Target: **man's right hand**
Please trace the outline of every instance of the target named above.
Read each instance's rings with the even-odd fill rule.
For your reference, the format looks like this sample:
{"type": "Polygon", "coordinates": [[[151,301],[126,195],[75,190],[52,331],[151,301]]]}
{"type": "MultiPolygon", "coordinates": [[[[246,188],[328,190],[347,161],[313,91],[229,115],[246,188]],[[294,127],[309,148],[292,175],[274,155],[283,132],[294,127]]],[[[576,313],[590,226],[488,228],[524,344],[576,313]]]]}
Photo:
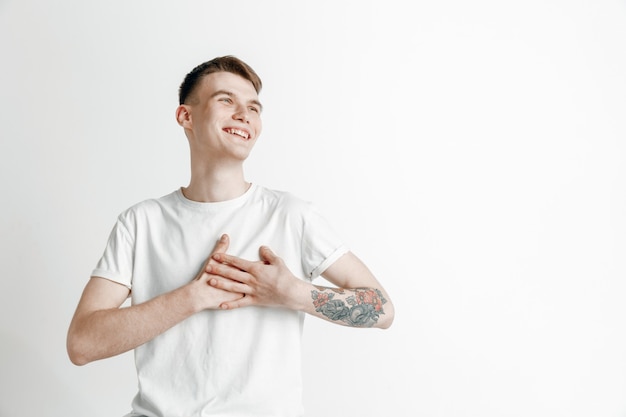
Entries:
{"type": "Polygon", "coordinates": [[[197,312],[208,309],[218,309],[221,303],[242,299],[243,294],[231,292],[213,287],[207,283],[215,277],[205,271],[212,262],[211,257],[217,253],[224,253],[229,247],[229,236],[222,236],[195,279],[183,286],[142,303],[121,308],[130,292],[126,286],[95,275],[90,279],[83,292],[68,331],[67,347],[69,356],[73,363],[81,365],[128,351],[151,340],[158,335],[197,312]]]}
{"type": "Polygon", "coordinates": [[[232,292],[210,286],[209,281],[217,277],[207,272],[209,265],[218,264],[213,258],[215,254],[227,252],[230,242],[228,234],[223,234],[217,243],[201,269],[190,285],[196,285],[195,294],[199,296],[198,305],[200,309],[219,309],[221,304],[225,302],[237,301],[245,296],[241,293],[232,292]]]}

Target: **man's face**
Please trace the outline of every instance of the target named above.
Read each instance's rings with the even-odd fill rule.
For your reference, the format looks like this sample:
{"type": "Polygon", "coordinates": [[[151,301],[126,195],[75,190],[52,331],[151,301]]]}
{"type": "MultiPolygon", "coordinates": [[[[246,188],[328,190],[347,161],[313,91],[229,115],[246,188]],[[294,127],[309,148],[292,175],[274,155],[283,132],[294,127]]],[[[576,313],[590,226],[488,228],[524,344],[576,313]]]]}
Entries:
{"type": "Polygon", "coordinates": [[[226,159],[245,160],[249,154],[261,132],[262,125],[260,116],[261,106],[258,96],[251,82],[238,75],[227,72],[216,72],[203,77],[192,97],[188,106],[191,117],[190,132],[189,136],[192,152],[199,151],[203,157],[222,160],[226,159]]]}

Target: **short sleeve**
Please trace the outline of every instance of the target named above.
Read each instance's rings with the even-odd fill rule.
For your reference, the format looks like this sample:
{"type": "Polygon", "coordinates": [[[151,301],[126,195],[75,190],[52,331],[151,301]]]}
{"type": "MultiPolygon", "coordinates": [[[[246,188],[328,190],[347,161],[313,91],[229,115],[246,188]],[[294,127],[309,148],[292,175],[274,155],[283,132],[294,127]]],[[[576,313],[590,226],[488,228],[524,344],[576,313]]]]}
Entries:
{"type": "Polygon", "coordinates": [[[125,226],[121,216],[118,219],[111,232],[103,254],[92,273],[92,276],[101,277],[116,282],[125,286],[130,289],[131,287],[134,253],[134,240],[131,235],[128,228],[125,226]]]}
{"type": "Polygon", "coordinates": [[[302,260],[303,268],[311,280],[319,276],[331,265],[344,254],[348,252],[348,249],[336,232],[315,206],[311,205],[304,218],[302,241],[302,260]]]}

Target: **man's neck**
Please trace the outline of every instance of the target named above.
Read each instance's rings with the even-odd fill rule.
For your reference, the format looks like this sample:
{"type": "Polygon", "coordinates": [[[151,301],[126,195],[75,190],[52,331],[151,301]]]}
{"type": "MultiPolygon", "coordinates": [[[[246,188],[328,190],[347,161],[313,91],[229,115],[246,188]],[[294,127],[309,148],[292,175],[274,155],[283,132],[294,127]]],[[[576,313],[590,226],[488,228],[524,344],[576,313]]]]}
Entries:
{"type": "Polygon", "coordinates": [[[251,184],[244,180],[243,170],[240,166],[238,169],[232,169],[228,170],[222,169],[205,169],[192,171],[190,183],[188,187],[182,189],[184,196],[192,201],[205,202],[217,202],[230,200],[238,197],[244,194],[249,188],[251,184]]]}

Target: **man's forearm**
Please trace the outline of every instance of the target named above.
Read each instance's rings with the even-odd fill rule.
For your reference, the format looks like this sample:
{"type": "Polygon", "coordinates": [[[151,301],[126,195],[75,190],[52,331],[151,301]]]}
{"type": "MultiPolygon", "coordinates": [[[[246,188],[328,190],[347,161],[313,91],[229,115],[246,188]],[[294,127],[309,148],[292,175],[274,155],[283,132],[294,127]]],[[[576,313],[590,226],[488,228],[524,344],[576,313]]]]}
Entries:
{"type": "Polygon", "coordinates": [[[103,309],[86,312],[75,317],[70,327],[68,335],[68,353],[73,363],[80,365],[126,352],[146,343],[196,312],[194,305],[188,302],[190,286],[185,286],[155,298],[144,303],[128,307],[103,309]]]}
{"type": "Polygon", "coordinates": [[[211,266],[210,270],[218,279],[210,279],[210,285],[229,291],[241,292],[245,297],[233,302],[221,303],[221,308],[239,308],[253,305],[276,306],[304,312],[335,323],[353,327],[368,327],[387,328],[392,324],[394,317],[394,308],[385,291],[367,267],[353,253],[347,253],[325,270],[322,276],[336,287],[316,286],[293,275],[281,258],[276,255],[267,247],[261,247],[260,252],[262,261],[255,262],[224,254],[219,254],[212,257],[219,263],[211,266]]]}
{"type": "Polygon", "coordinates": [[[380,290],[375,288],[363,288],[349,289],[318,286],[314,285],[305,308],[306,312],[331,322],[352,327],[367,327],[388,328],[393,318],[384,314],[388,302],[380,290]]]}

